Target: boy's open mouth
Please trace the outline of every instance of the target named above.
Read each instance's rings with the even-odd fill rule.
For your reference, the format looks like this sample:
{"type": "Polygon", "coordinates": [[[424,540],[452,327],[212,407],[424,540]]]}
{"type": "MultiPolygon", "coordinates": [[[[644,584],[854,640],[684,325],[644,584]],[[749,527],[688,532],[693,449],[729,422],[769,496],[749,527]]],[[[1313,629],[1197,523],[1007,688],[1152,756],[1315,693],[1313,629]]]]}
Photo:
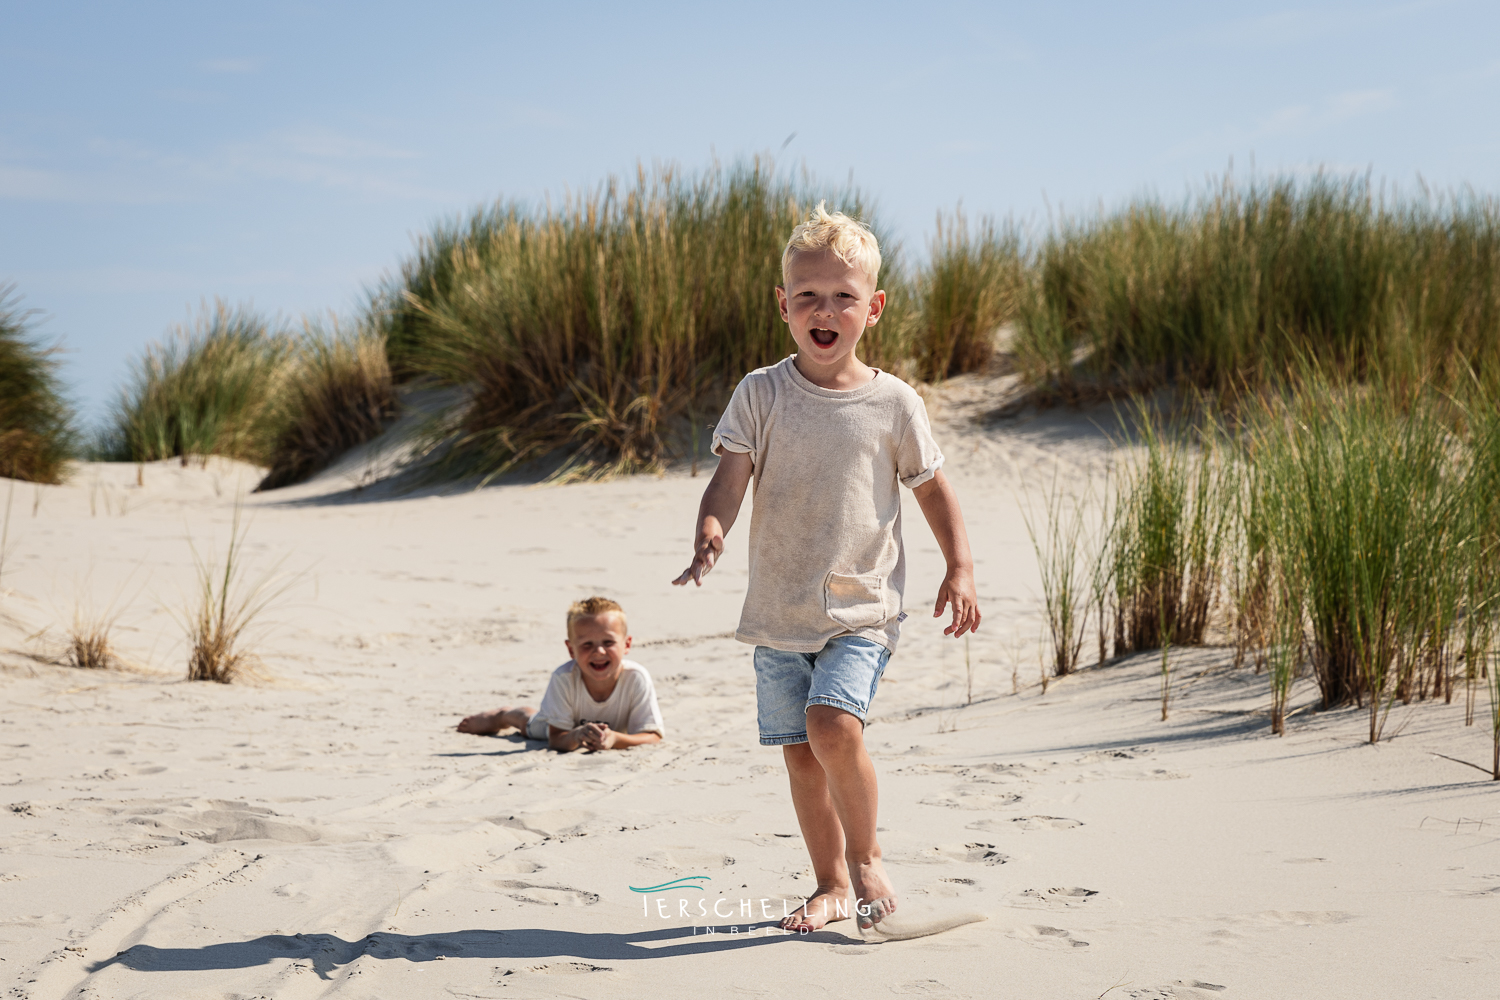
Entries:
{"type": "Polygon", "coordinates": [[[810,334],[815,343],[821,347],[830,347],[837,339],[839,334],[835,331],[819,328],[814,328],[810,330],[810,334]]]}

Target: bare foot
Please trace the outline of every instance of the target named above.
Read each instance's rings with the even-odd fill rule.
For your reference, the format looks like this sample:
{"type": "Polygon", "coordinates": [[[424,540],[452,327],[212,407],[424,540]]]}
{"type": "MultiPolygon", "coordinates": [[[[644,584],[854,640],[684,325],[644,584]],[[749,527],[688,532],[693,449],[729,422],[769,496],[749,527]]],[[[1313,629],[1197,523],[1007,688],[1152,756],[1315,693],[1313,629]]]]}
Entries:
{"type": "Polygon", "coordinates": [[[864,862],[849,865],[856,901],[857,926],[862,930],[870,929],[894,912],[897,906],[896,891],[885,873],[881,859],[877,857],[864,862]]]}
{"type": "Polygon", "coordinates": [[[848,918],[851,912],[847,886],[819,887],[807,901],[789,916],[785,917],[779,926],[786,931],[809,932],[818,930],[832,921],[848,918]]]}
{"type": "Polygon", "coordinates": [[[467,734],[492,735],[509,728],[513,728],[524,731],[534,710],[527,707],[505,707],[489,712],[480,713],[466,717],[457,726],[458,732],[467,734]]]}

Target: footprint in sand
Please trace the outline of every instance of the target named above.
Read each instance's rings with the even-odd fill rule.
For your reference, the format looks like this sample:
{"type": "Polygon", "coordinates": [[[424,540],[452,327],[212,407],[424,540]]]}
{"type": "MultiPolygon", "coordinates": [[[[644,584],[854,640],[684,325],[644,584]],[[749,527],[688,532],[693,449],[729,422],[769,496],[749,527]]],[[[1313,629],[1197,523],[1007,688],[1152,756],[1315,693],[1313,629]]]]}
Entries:
{"type": "Polygon", "coordinates": [[[565,962],[518,968],[508,968],[496,971],[494,981],[503,985],[509,985],[515,982],[517,978],[524,979],[531,976],[543,975],[547,976],[601,973],[609,973],[614,971],[612,967],[600,966],[585,962],[565,962]]]}
{"type": "Polygon", "coordinates": [[[1037,907],[1074,906],[1086,902],[1093,896],[1098,895],[1097,891],[1079,887],[1056,887],[1043,890],[1037,889],[1023,890],[1019,895],[1018,905],[1037,907]]]}
{"type": "Polygon", "coordinates": [[[691,848],[667,848],[636,858],[634,864],[646,868],[693,873],[700,873],[707,870],[719,870],[731,867],[736,863],[735,858],[721,853],[691,848]]]}
{"type": "Polygon", "coordinates": [[[1037,946],[1051,948],[1075,948],[1088,947],[1089,943],[1073,936],[1071,932],[1064,929],[1043,925],[1031,925],[1018,928],[1011,932],[1012,936],[1037,946]]]}
{"type": "Polygon", "coordinates": [[[964,860],[971,863],[980,863],[988,865],[996,865],[1005,864],[1010,860],[1009,856],[994,849],[996,845],[978,842],[965,844],[968,852],[964,860]]]}
{"type": "Polygon", "coordinates": [[[891,987],[891,992],[900,995],[947,995],[953,992],[951,988],[935,979],[924,979],[905,982],[891,987]]]}
{"type": "Polygon", "coordinates": [[[512,899],[532,904],[557,906],[561,905],[584,906],[596,904],[601,899],[598,894],[556,885],[542,885],[516,880],[502,880],[495,883],[499,887],[506,890],[512,899]]]}
{"type": "Polygon", "coordinates": [[[321,831],[309,826],[288,822],[270,809],[237,801],[213,800],[202,803],[209,808],[194,810],[191,803],[164,801],[131,803],[128,810],[109,810],[115,812],[129,811],[135,814],[125,816],[124,823],[157,831],[159,835],[177,836],[213,843],[249,840],[270,840],[285,843],[310,843],[321,839],[321,831]]]}
{"type": "Polygon", "coordinates": [[[956,797],[932,797],[920,799],[918,804],[947,808],[980,811],[992,811],[1014,805],[1023,798],[1018,794],[1012,793],[995,794],[987,790],[978,792],[960,788],[956,793],[956,797]]]}
{"type": "Polygon", "coordinates": [[[1044,830],[1061,830],[1072,829],[1082,826],[1082,822],[1074,819],[1059,817],[1038,815],[1015,817],[1010,821],[1014,827],[1025,831],[1044,830]]]}

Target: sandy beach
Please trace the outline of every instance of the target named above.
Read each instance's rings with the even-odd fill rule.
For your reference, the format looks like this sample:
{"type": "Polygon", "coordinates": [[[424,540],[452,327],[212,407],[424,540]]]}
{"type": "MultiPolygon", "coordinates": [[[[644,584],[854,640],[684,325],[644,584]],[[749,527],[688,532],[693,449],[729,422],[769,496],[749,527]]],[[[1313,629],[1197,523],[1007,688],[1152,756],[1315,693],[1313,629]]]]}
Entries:
{"type": "Polygon", "coordinates": [[[1040,685],[1038,573],[1021,508],[1054,478],[1079,490],[1109,461],[1108,413],[1059,411],[973,423],[994,386],[965,376],[929,400],[970,529],[985,620],[973,642],[945,640],[930,613],[943,562],[914,502],[905,511],[910,616],[865,734],[881,780],[881,836],[908,928],[972,913],[986,919],[915,940],[864,940],[850,920],[800,938],[774,928],[811,880],[777,749],[757,746],[750,648],[732,639],[747,578],[738,537],[703,589],[668,586],[685,564],[705,468],[603,482],[395,492],[378,483],[379,449],[364,449],[302,487],[250,495],[257,471],[226,461],[132,465],[82,465],[64,487],[15,483],[0,590],[0,980],[14,999],[153,997],[680,997],[1413,998],[1487,995],[1500,975],[1500,786],[1478,770],[1491,752],[1485,720],[1465,728],[1462,704],[1395,705],[1382,744],[1369,746],[1360,709],[1318,712],[1312,679],[1297,682],[1286,737],[1270,736],[1268,683],[1219,646],[1174,653],[1170,719],[1160,721],[1160,655],[1149,653],[1040,685]],[[512,736],[469,737],[453,730],[468,712],[540,697],[549,672],[565,659],[562,616],[569,601],[598,592],[628,609],[636,659],[653,673],[669,733],[665,742],[624,752],[554,754],[512,736]],[[274,574],[284,587],[253,639],[261,664],[235,684],[187,683],[180,617],[195,587],[194,553],[222,555],[239,505],[249,575],[274,574]],[[120,670],[85,671],[47,663],[48,639],[82,607],[105,608],[118,594],[120,670]],[[702,889],[633,892],[694,875],[702,889]]]}

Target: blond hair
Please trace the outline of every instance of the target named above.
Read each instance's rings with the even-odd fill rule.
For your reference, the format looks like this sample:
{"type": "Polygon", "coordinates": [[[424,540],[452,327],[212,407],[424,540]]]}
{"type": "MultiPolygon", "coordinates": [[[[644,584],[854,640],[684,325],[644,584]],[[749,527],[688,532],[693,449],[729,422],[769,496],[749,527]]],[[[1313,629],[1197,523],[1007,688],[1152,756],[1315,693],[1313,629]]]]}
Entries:
{"type": "Polygon", "coordinates": [[[785,248],[782,259],[783,282],[789,265],[794,254],[830,250],[847,265],[864,271],[873,281],[878,279],[881,262],[881,254],[876,237],[868,227],[841,212],[828,213],[825,201],[820,201],[804,222],[794,229],[785,248]]]}
{"type": "Polygon", "coordinates": [[[571,640],[575,623],[580,619],[588,617],[597,617],[609,614],[618,615],[622,632],[628,632],[628,626],[625,614],[620,604],[608,598],[600,596],[594,596],[572,603],[568,609],[566,622],[568,634],[571,640]]]}

